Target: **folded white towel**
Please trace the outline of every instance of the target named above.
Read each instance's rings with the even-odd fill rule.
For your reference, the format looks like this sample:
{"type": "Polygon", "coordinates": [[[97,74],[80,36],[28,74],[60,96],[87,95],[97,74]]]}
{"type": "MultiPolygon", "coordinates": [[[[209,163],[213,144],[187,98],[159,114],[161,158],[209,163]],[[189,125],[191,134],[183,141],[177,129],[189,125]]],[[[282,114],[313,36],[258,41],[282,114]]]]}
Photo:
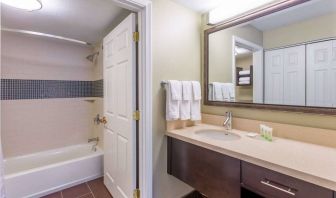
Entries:
{"type": "Polygon", "coordinates": [[[250,81],[250,77],[241,77],[240,76],[239,81],[250,81]]]}
{"type": "Polygon", "coordinates": [[[197,81],[192,81],[193,96],[193,100],[191,102],[191,120],[197,121],[195,120],[201,120],[201,90],[200,83],[197,81]]]}
{"type": "Polygon", "coordinates": [[[202,99],[201,92],[201,87],[199,82],[197,81],[192,81],[193,95],[194,98],[192,99],[196,100],[200,100],[202,99]]]}
{"type": "Polygon", "coordinates": [[[244,71],[239,71],[239,74],[242,75],[250,74],[250,70],[242,70],[244,71]]]}
{"type": "Polygon", "coordinates": [[[170,95],[171,93],[172,100],[182,100],[182,85],[181,81],[173,80],[169,80],[168,82],[170,90],[170,95]]]}
{"type": "Polygon", "coordinates": [[[182,81],[182,99],[180,107],[180,119],[183,120],[187,120],[191,118],[191,101],[193,97],[192,90],[192,85],[191,81],[182,81]]]}
{"type": "Polygon", "coordinates": [[[168,81],[166,89],[166,120],[176,120],[180,118],[180,105],[182,98],[182,85],[180,81],[179,81],[172,80],[168,81]]]}
{"type": "Polygon", "coordinates": [[[223,93],[224,101],[234,101],[235,99],[235,88],[233,83],[223,83],[222,90],[223,88],[223,93]]]}
{"type": "Polygon", "coordinates": [[[245,85],[250,84],[250,81],[241,81],[240,80],[239,85],[245,85]]]}
{"type": "Polygon", "coordinates": [[[213,90],[214,100],[217,101],[222,101],[224,100],[223,95],[223,83],[215,82],[211,83],[213,84],[213,90]]]}

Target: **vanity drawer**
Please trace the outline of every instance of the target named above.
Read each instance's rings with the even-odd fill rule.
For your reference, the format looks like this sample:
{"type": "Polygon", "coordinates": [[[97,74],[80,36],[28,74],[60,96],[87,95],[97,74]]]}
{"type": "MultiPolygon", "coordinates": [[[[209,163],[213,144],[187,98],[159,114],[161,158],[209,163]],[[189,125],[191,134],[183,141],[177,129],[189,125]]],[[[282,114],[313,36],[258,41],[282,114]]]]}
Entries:
{"type": "Polygon", "coordinates": [[[295,178],[260,167],[246,162],[242,162],[242,184],[246,187],[253,191],[257,192],[266,197],[283,198],[331,198],[334,196],[332,191],[304,181],[295,178]]]}

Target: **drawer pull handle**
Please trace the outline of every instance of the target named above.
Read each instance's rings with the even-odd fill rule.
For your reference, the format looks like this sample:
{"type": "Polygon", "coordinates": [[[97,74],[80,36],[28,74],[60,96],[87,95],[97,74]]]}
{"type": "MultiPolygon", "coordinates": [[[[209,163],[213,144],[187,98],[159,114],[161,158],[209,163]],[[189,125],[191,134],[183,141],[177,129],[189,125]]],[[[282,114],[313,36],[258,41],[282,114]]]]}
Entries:
{"type": "Polygon", "coordinates": [[[288,187],[288,189],[282,188],[272,184],[272,182],[268,180],[264,181],[263,180],[259,182],[261,182],[261,184],[262,184],[275,189],[286,193],[293,196],[297,195],[294,193],[296,192],[293,192],[291,188],[288,187]]]}

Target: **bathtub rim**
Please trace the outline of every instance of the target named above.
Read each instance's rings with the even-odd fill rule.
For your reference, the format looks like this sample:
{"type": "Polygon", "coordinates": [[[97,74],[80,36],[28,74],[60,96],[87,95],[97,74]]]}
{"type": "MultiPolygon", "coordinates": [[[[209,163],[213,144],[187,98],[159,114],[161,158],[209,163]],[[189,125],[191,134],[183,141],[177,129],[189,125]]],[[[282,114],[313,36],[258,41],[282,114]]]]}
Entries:
{"type": "MultiPolygon", "coordinates": [[[[103,150],[99,147],[97,145],[97,150],[93,153],[84,156],[71,159],[70,160],[60,161],[59,162],[32,168],[26,170],[20,171],[14,173],[8,174],[4,171],[4,180],[13,178],[18,176],[32,173],[37,171],[44,170],[49,168],[53,168],[59,166],[64,165],[78,161],[90,158],[98,157],[103,155],[104,154],[103,150]]],[[[66,148],[72,148],[88,146],[94,144],[77,144],[79,145],[75,145],[58,148],[34,153],[6,158],[5,157],[4,162],[11,160],[21,159],[38,156],[38,155],[42,154],[51,153],[55,153],[56,151],[60,152],[60,150],[66,150],[66,148]]]]}

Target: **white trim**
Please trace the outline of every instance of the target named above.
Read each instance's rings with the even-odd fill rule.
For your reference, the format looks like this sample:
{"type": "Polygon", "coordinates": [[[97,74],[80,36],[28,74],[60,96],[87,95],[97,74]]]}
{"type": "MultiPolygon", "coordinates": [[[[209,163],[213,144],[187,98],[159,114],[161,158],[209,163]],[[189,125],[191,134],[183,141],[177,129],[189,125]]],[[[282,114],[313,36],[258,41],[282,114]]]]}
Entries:
{"type": "Polygon", "coordinates": [[[153,182],[152,153],[152,41],[151,37],[152,29],[152,3],[148,0],[111,0],[116,3],[121,7],[138,13],[139,35],[140,33],[139,48],[139,82],[140,80],[139,89],[139,106],[141,114],[141,117],[139,125],[139,135],[140,173],[139,177],[140,185],[141,197],[148,198],[152,198],[153,194],[152,186],[153,182]]]}

